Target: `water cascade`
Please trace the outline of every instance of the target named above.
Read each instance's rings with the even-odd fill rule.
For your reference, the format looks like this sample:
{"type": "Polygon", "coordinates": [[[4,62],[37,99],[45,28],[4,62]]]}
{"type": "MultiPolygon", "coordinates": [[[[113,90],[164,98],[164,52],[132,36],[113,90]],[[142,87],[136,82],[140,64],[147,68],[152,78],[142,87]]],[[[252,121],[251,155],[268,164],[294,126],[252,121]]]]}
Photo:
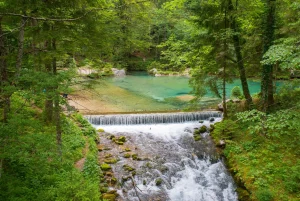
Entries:
{"type": "Polygon", "coordinates": [[[120,183],[120,186],[112,186],[111,190],[116,189],[119,195],[120,200],[129,201],[142,201],[151,200],[174,201],[237,201],[236,188],[232,178],[226,169],[221,159],[216,158],[216,150],[208,132],[201,134],[201,141],[194,141],[193,134],[194,129],[204,125],[209,128],[211,124],[221,120],[220,114],[216,112],[197,113],[151,114],[127,115],[109,115],[109,119],[102,116],[90,116],[86,117],[94,124],[95,129],[103,128],[105,132],[99,133],[102,146],[107,147],[101,152],[99,152],[99,158],[104,158],[109,155],[117,159],[117,163],[111,165],[114,175],[120,183]],[[126,141],[122,147],[112,142],[112,136],[116,138],[122,136],[126,136],[126,141]],[[135,169],[134,174],[123,169],[125,164],[135,169]],[[140,160],[125,157],[126,152],[131,155],[136,154],[140,160]],[[211,121],[211,117],[214,117],[214,122],[211,121]],[[203,122],[198,121],[205,118],[203,122]],[[168,115],[171,119],[166,119],[168,115]],[[126,124],[124,125],[114,125],[116,124],[126,124]],[[164,121],[169,123],[162,124],[164,121]],[[125,181],[124,178],[130,178],[125,181]],[[133,125],[129,125],[131,121],[133,125]]]}
{"type": "Polygon", "coordinates": [[[215,118],[217,117],[221,117],[221,113],[220,112],[212,111],[209,111],[205,112],[190,112],[168,113],[162,113],[140,114],[132,114],[110,115],[87,115],[86,117],[89,121],[90,122],[95,125],[125,125],[146,124],[170,123],[180,123],[194,121],[202,120],[206,120],[213,117],[215,118]]]}

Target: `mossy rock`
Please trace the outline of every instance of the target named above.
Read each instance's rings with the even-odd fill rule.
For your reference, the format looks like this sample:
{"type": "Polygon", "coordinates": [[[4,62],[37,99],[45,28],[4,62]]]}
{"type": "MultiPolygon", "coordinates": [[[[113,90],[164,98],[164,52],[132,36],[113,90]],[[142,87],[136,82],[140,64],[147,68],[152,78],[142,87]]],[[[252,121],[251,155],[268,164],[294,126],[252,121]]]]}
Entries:
{"type": "Polygon", "coordinates": [[[196,141],[200,141],[201,140],[201,136],[199,135],[194,135],[194,140],[196,141]]]}
{"type": "Polygon", "coordinates": [[[111,166],[109,165],[110,164],[104,163],[100,165],[101,170],[106,171],[111,170],[111,166]]]}
{"type": "Polygon", "coordinates": [[[211,124],[210,127],[209,131],[212,132],[215,128],[214,124],[211,124]]]}
{"type": "Polygon", "coordinates": [[[109,158],[113,156],[113,155],[109,153],[110,154],[107,154],[103,157],[108,158],[109,158]]]}
{"type": "Polygon", "coordinates": [[[158,180],[157,178],[155,182],[156,186],[160,186],[161,185],[163,180],[160,178],[158,178],[158,180]]]}
{"type": "Polygon", "coordinates": [[[108,164],[113,164],[117,163],[118,160],[114,158],[110,158],[112,159],[105,159],[104,162],[108,164]]]}
{"type": "Polygon", "coordinates": [[[99,151],[103,151],[105,147],[102,145],[97,145],[98,152],[99,151]]]}
{"type": "Polygon", "coordinates": [[[130,172],[136,170],[134,168],[126,164],[127,165],[123,165],[124,170],[129,171],[130,172]]]}
{"type": "Polygon", "coordinates": [[[111,180],[111,184],[113,184],[113,185],[117,183],[119,181],[114,177],[112,177],[111,180]]]}
{"type": "Polygon", "coordinates": [[[130,158],[131,156],[131,154],[129,153],[125,153],[124,156],[124,158],[130,158]]]}
{"type": "Polygon", "coordinates": [[[207,127],[203,125],[203,126],[200,127],[199,130],[200,133],[205,133],[207,131],[207,127]]]}
{"type": "Polygon", "coordinates": [[[104,199],[108,201],[115,201],[116,197],[116,195],[114,194],[104,193],[102,197],[104,199]]]}
{"type": "Polygon", "coordinates": [[[100,128],[96,131],[99,132],[105,132],[104,129],[100,128]]]}
{"type": "Polygon", "coordinates": [[[117,139],[119,140],[117,141],[126,142],[126,137],[124,136],[121,136],[117,139]]]}
{"type": "Polygon", "coordinates": [[[143,185],[146,185],[147,184],[146,180],[143,180],[143,185]]]}
{"type": "Polygon", "coordinates": [[[202,120],[200,120],[199,123],[204,123],[204,121],[202,120]]]}
{"type": "Polygon", "coordinates": [[[123,145],[125,143],[121,141],[115,141],[115,143],[119,145],[123,145]]]}
{"type": "Polygon", "coordinates": [[[110,135],[109,138],[109,139],[113,140],[112,139],[116,137],[114,135],[110,135]]]}
{"type": "Polygon", "coordinates": [[[100,187],[99,191],[103,194],[108,192],[108,187],[102,187],[104,186],[100,187]]]}
{"type": "Polygon", "coordinates": [[[133,160],[138,160],[138,155],[136,154],[132,154],[132,156],[131,156],[133,160]]]}
{"type": "Polygon", "coordinates": [[[105,175],[109,177],[112,177],[113,175],[113,173],[111,172],[106,172],[105,175]]]}
{"type": "Polygon", "coordinates": [[[129,177],[127,177],[123,176],[122,179],[122,183],[123,183],[129,180],[129,177]]]}
{"type": "Polygon", "coordinates": [[[242,188],[238,187],[237,190],[238,196],[240,201],[248,201],[250,197],[250,195],[248,191],[242,188]]]}
{"type": "Polygon", "coordinates": [[[130,152],[132,150],[128,148],[125,148],[126,153],[127,152],[130,152]]]}

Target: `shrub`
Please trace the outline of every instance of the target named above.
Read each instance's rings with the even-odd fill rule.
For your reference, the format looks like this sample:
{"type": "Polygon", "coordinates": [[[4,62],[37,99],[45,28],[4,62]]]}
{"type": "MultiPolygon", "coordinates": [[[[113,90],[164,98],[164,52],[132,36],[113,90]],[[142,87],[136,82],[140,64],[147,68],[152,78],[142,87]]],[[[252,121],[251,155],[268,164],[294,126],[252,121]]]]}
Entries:
{"type": "Polygon", "coordinates": [[[236,87],[232,88],[231,93],[231,97],[238,98],[240,98],[242,96],[242,92],[240,87],[238,86],[234,86],[236,87]]]}

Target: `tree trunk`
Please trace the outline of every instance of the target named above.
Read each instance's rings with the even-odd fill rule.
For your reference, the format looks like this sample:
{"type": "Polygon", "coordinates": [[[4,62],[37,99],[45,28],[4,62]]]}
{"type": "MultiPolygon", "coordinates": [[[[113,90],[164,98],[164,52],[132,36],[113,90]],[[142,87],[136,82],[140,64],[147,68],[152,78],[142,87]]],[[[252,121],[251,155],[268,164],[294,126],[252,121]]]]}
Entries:
{"type": "MultiPolygon", "coordinates": [[[[265,112],[269,112],[270,107],[274,104],[273,87],[273,66],[271,65],[263,65],[262,74],[261,89],[262,99],[262,103],[263,109],[265,112]]],[[[275,24],[275,16],[276,4],[276,0],[267,0],[266,5],[266,20],[264,37],[264,48],[263,52],[266,53],[272,44],[274,40],[275,24]]]]}
{"type": "Polygon", "coordinates": [[[17,81],[20,75],[21,68],[23,55],[24,39],[24,29],[25,31],[26,18],[22,17],[24,18],[21,18],[20,29],[19,34],[18,45],[18,49],[16,65],[16,71],[15,78],[16,80],[14,81],[17,81]]]}
{"type": "Polygon", "coordinates": [[[227,112],[226,95],[226,71],[227,63],[226,59],[227,51],[227,29],[227,11],[225,6],[225,16],[224,21],[225,33],[224,46],[224,50],[223,67],[223,84],[222,82],[223,88],[223,117],[225,120],[228,116],[227,112]]]}
{"type": "MultiPolygon", "coordinates": [[[[252,97],[251,97],[247,81],[246,73],[245,71],[243,57],[241,52],[241,48],[240,39],[238,32],[238,26],[236,22],[236,19],[234,15],[231,15],[231,27],[234,33],[232,36],[232,37],[234,44],[235,51],[237,63],[240,75],[240,78],[242,86],[243,93],[246,99],[246,102],[248,106],[251,106],[253,104],[252,97]]],[[[232,3],[232,0],[229,0],[229,10],[230,12],[234,11],[234,7],[232,3]]]]}
{"type": "Polygon", "coordinates": [[[7,66],[6,58],[7,54],[7,50],[5,44],[5,37],[2,28],[2,18],[0,15],[0,91],[1,95],[0,99],[4,100],[3,101],[3,122],[7,122],[10,109],[10,93],[4,90],[4,87],[8,85],[9,85],[8,73],[7,66]]]}
{"type": "MultiPolygon", "coordinates": [[[[58,86],[55,86],[55,90],[54,107],[54,114],[56,130],[56,138],[57,142],[58,152],[60,159],[62,159],[62,132],[61,128],[60,107],[59,100],[60,96],[58,90],[58,86]]],[[[54,57],[52,62],[53,72],[54,76],[57,76],[57,72],[56,57],[54,57]]],[[[56,42],[54,38],[52,41],[52,48],[55,52],[56,48],[56,42]]]]}

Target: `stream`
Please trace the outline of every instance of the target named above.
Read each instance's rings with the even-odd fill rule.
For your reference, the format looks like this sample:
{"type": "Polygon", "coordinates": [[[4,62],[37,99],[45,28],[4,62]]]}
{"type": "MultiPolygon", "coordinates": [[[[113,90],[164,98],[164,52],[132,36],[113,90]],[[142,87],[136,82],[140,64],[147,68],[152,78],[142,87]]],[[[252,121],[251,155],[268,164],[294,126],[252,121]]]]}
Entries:
{"type": "MultiPolygon", "coordinates": [[[[130,124],[131,115],[121,117],[117,115],[115,115],[119,122],[118,125],[111,121],[105,125],[100,125],[101,121],[94,120],[104,118],[100,116],[87,117],[96,129],[103,128],[105,132],[100,133],[101,140],[101,144],[107,148],[99,153],[99,158],[102,159],[109,155],[116,157],[118,162],[111,165],[114,175],[120,184],[110,188],[117,190],[119,195],[118,200],[135,201],[148,201],[152,200],[163,201],[233,201],[237,200],[236,187],[232,178],[226,169],[222,160],[218,159],[214,145],[208,132],[202,133],[200,141],[194,141],[193,134],[194,129],[204,125],[209,128],[211,124],[221,120],[220,114],[215,112],[202,114],[182,113],[178,115],[171,114],[168,123],[161,123],[158,117],[161,115],[165,116],[169,114],[156,114],[147,116],[148,121],[141,124],[130,124]],[[122,145],[118,145],[112,142],[112,137],[117,138],[122,136],[126,137],[126,142],[122,145]],[[124,170],[124,165],[133,169],[131,170],[124,170]],[[133,156],[126,159],[125,154],[133,156]],[[120,118],[126,120],[120,121],[120,118]],[[198,118],[196,120],[191,117],[198,118]]],[[[138,119],[137,117],[133,115],[134,119],[138,119]]]]}

